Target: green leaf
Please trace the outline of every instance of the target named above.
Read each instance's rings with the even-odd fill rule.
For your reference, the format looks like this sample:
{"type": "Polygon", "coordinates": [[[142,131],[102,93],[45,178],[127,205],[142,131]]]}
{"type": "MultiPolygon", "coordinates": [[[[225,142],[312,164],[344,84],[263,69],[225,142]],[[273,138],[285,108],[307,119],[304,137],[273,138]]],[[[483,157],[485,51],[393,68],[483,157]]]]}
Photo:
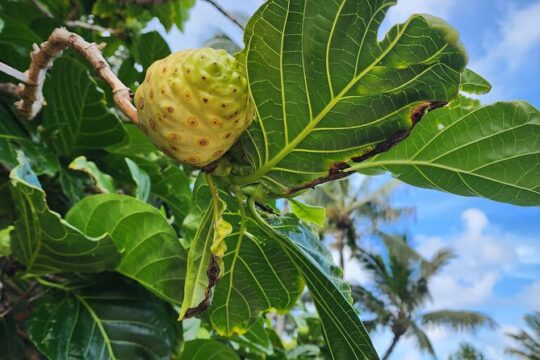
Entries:
{"type": "Polygon", "coordinates": [[[109,236],[101,234],[95,238],[87,236],[62,218],[58,213],[51,211],[48,207],[45,194],[36,176],[25,159],[21,154],[20,165],[13,169],[10,175],[11,183],[11,193],[17,216],[15,228],[11,234],[11,246],[14,256],[26,266],[26,272],[30,274],[45,274],[63,271],[90,272],[100,272],[114,269],[120,260],[120,256],[115,245],[109,236]]]}
{"type": "Polygon", "coordinates": [[[235,342],[242,346],[247,348],[251,352],[255,353],[259,352],[268,355],[272,355],[273,351],[273,347],[268,333],[265,327],[264,319],[260,319],[252,325],[244,334],[231,338],[230,340],[235,342]]]}
{"type": "Polygon", "coordinates": [[[136,47],[134,50],[134,56],[138,63],[140,63],[146,71],[154,62],[163,58],[170,54],[170,50],[168,45],[161,35],[157,31],[153,31],[141,35],[136,47]]]}
{"type": "Polygon", "coordinates": [[[152,153],[157,151],[155,146],[151,143],[148,137],[136,126],[132,124],[126,124],[125,128],[127,132],[127,135],[123,142],[107,148],[107,151],[114,154],[118,154],[122,155],[131,156],[140,154],[144,155],[152,153]]]}
{"type": "Polygon", "coordinates": [[[70,209],[66,217],[73,225],[93,236],[108,234],[122,253],[122,258],[116,269],[120,273],[135,280],[160,297],[173,304],[179,304],[183,296],[183,291],[186,267],[186,254],[177,237],[176,233],[159,211],[150,205],[129,196],[114,194],[101,194],[87,197],[70,209]]]}
{"type": "Polygon", "coordinates": [[[224,214],[225,220],[234,226],[232,232],[225,240],[227,251],[223,259],[225,272],[216,287],[210,310],[210,319],[214,328],[220,335],[227,336],[246,333],[250,328],[260,317],[262,313],[273,310],[279,313],[285,313],[293,308],[304,289],[304,283],[299,273],[280,245],[269,236],[255,219],[250,216],[242,199],[235,199],[225,193],[220,193],[221,198],[227,203],[227,210],[224,214]]]}
{"type": "Polygon", "coordinates": [[[315,224],[321,227],[324,226],[325,221],[326,217],[326,208],[322,207],[309,205],[293,199],[289,199],[292,213],[296,215],[301,220],[315,224]]]}
{"type": "Polygon", "coordinates": [[[461,70],[465,68],[466,56],[458,39],[457,31],[440,19],[425,15],[414,15],[406,23],[392,27],[382,42],[377,39],[378,28],[393,0],[366,0],[330,2],[326,0],[271,0],[266,2],[250,20],[245,33],[246,48],[239,58],[245,61],[251,92],[257,111],[257,119],[243,136],[241,145],[249,163],[246,169],[237,166],[232,182],[242,185],[260,181],[276,194],[290,194],[340,172],[341,163],[353,160],[360,161],[387,148],[404,137],[426,109],[448,101],[457,96],[461,70]]]}
{"type": "Polygon", "coordinates": [[[167,31],[170,31],[173,25],[176,25],[179,30],[183,31],[183,25],[185,21],[187,21],[189,13],[189,9],[195,4],[195,0],[176,0],[153,5],[150,11],[153,15],[157,17],[167,31]]]}
{"type": "Polygon", "coordinates": [[[0,104],[0,162],[11,168],[18,164],[17,157],[17,150],[23,151],[31,163],[33,170],[39,175],[45,174],[54,176],[59,169],[57,157],[55,154],[42,144],[34,143],[29,135],[23,128],[20,121],[7,105],[0,104]]]}
{"type": "Polygon", "coordinates": [[[461,79],[460,90],[467,93],[471,94],[475,94],[479,95],[489,93],[491,90],[491,84],[485,79],[478,74],[473,71],[469,69],[465,69],[461,75],[461,79]]]}
{"type": "Polygon", "coordinates": [[[315,234],[290,216],[282,218],[272,217],[263,219],[251,202],[251,213],[269,237],[278,243],[287,253],[289,257],[303,277],[317,309],[321,322],[325,339],[333,359],[378,359],[377,354],[365,329],[352,305],[349,287],[340,279],[341,275],[340,269],[332,263],[330,255],[324,248],[315,234]]]}
{"type": "Polygon", "coordinates": [[[45,98],[48,104],[44,109],[44,123],[49,139],[53,147],[59,154],[68,156],[78,152],[93,149],[99,149],[122,142],[126,136],[126,132],[122,124],[114,113],[107,106],[105,95],[91,76],[87,67],[73,59],[63,57],[56,60],[50,74],[52,81],[45,81],[44,92],[45,98]]]}
{"type": "Polygon", "coordinates": [[[137,199],[141,200],[145,202],[147,201],[150,194],[151,185],[151,181],[149,175],[137,165],[138,164],[128,158],[124,158],[127,164],[131,174],[132,178],[137,185],[136,194],[137,199]]]}
{"type": "Polygon", "coordinates": [[[0,33],[1,33],[4,27],[4,23],[5,24],[3,20],[0,18],[0,33]]]}
{"type": "MultiPolygon", "coordinates": [[[[3,50],[0,54],[0,60],[11,66],[24,69],[28,67],[30,60],[29,54],[34,43],[41,43],[43,40],[29,27],[19,19],[6,15],[9,13],[3,11],[2,16],[4,22],[4,27],[0,35],[0,46],[3,50]]],[[[11,14],[16,15],[13,11],[11,14]]],[[[5,1],[2,5],[4,6],[5,1]]]]}
{"type": "Polygon", "coordinates": [[[198,360],[206,360],[210,359],[215,360],[239,360],[240,358],[233,349],[220,342],[213,340],[193,340],[185,343],[183,353],[182,351],[181,359],[198,360]]]}
{"type": "Polygon", "coordinates": [[[180,318],[189,318],[199,313],[208,307],[213,289],[223,272],[222,258],[226,249],[224,238],[232,232],[231,224],[223,219],[223,213],[226,208],[225,202],[220,199],[217,188],[210,176],[200,175],[196,183],[193,193],[190,212],[184,223],[184,229],[189,246],[184,297],[180,311],[180,318]]]}
{"type": "Polygon", "coordinates": [[[69,169],[81,171],[87,174],[95,180],[96,186],[100,192],[105,193],[115,193],[116,189],[113,178],[109,175],[104,173],[98,168],[94,162],[87,160],[85,156],[79,156],[72,161],[69,165],[69,169]]]}
{"type": "Polygon", "coordinates": [[[166,202],[174,217],[174,223],[180,226],[183,222],[189,211],[191,194],[190,183],[189,179],[185,172],[177,166],[170,166],[166,168],[159,174],[152,178],[152,192],[166,202]]]}
{"type": "Polygon", "coordinates": [[[15,228],[12,226],[7,226],[9,227],[0,230],[0,257],[7,256],[11,255],[10,238],[10,232],[15,228]]]}
{"type": "Polygon", "coordinates": [[[178,337],[178,332],[174,319],[175,315],[170,306],[138,287],[117,276],[108,275],[98,278],[74,289],[67,288],[63,290],[52,289],[35,302],[28,323],[28,332],[32,341],[41,352],[50,359],[60,360],[67,359],[171,359],[178,337]]]}
{"type": "Polygon", "coordinates": [[[465,196],[478,196],[502,202],[525,206],[536,206],[540,204],[540,112],[528,103],[522,102],[501,102],[486,106],[473,105],[468,99],[459,99],[446,108],[436,110],[428,114],[417,127],[409,138],[388,152],[377,156],[366,162],[354,165],[351,169],[368,174],[390,172],[403,181],[415,186],[435,189],[465,196]]]}
{"type": "Polygon", "coordinates": [[[17,330],[16,323],[10,313],[5,316],[0,317],[0,353],[5,359],[14,360],[25,360],[29,359],[29,354],[26,353],[24,345],[18,335],[17,330]]]}

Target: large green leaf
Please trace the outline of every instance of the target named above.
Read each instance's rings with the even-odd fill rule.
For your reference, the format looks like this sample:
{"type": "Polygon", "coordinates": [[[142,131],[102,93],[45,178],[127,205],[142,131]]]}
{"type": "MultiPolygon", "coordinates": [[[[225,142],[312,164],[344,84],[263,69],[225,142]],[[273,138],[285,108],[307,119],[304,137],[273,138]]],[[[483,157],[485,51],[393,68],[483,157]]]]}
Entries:
{"type": "Polygon", "coordinates": [[[28,324],[28,332],[32,341],[40,351],[50,359],[60,360],[67,359],[170,359],[175,348],[178,337],[177,327],[174,320],[175,315],[170,305],[157,299],[143,289],[116,276],[103,276],[96,279],[86,279],[85,285],[63,290],[51,289],[34,304],[28,324]]]}
{"type": "Polygon", "coordinates": [[[23,343],[17,332],[16,323],[11,313],[1,317],[0,318],[0,354],[2,354],[3,358],[11,360],[25,360],[29,358],[29,354],[27,353],[23,343]]]}
{"type": "Polygon", "coordinates": [[[288,216],[283,218],[271,217],[264,219],[254,207],[252,202],[251,213],[268,237],[272,239],[283,248],[304,279],[317,309],[321,322],[325,339],[333,359],[378,359],[377,354],[365,329],[351,303],[350,288],[341,281],[341,273],[338,267],[332,263],[330,255],[324,248],[315,234],[292,217],[288,216]]]}
{"type": "Polygon", "coordinates": [[[401,140],[426,110],[448,101],[457,96],[461,72],[465,67],[466,57],[459,41],[457,32],[442,20],[425,15],[415,15],[403,24],[394,26],[382,41],[377,40],[378,28],[393,0],[328,1],[324,0],[270,0],[265,3],[251,19],[247,27],[245,38],[246,48],[240,57],[245,63],[251,91],[257,110],[257,119],[244,135],[241,143],[248,160],[248,168],[238,167],[231,181],[242,186],[260,180],[273,192],[287,194],[312,185],[342,170],[342,163],[350,160],[361,161],[401,140]]]}
{"type": "Polygon", "coordinates": [[[206,360],[210,359],[215,360],[239,360],[240,358],[233,349],[224,344],[214,340],[203,340],[199,339],[186,342],[184,345],[184,349],[181,355],[180,359],[193,360],[206,360]]]}
{"type": "Polygon", "coordinates": [[[44,124],[50,141],[58,153],[62,155],[69,155],[89,149],[99,149],[122,142],[126,136],[126,132],[122,124],[114,113],[107,106],[104,93],[98,86],[95,80],[90,76],[88,68],[77,61],[66,56],[56,60],[49,76],[55,81],[45,81],[44,95],[48,105],[44,109],[44,124]]]}
{"type": "Polygon", "coordinates": [[[152,177],[152,192],[164,200],[174,216],[174,220],[175,224],[181,225],[185,217],[189,213],[191,191],[189,178],[183,170],[177,166],[171,165],[162,170],[160,173],[152,177]]]}
{"type": "Polygon", "coordinates": [[[285,252],[276,241],[269,237],[260,225],[248,212],[243,201],[239,201],[226,194],[221,193],[221,197],[227,204],[227,210],[223,215],[225,220],[233,225],[233,231],[225,240],[227,251],[223,259],[225,271],[220,281],[216,287],[210,311],[210,319],[214,328],[222,335],[227,336],[246,333],[259,318],[262,313],[272,310],[282,313],[289,311],[296,303],[304,288],[304,283],[299,273],[285,252]]]}
{"type": "Polygon", "coordinates": [[[230,224],[223,219],[223,212],[226,207],[225,202],[220,199],[217,188],[210,176],[201,174],[196,183],[193,193],[190,212],[184,222],[184,230],[189,247],[187,266],[187,272],[185,285],[184,298],[180,312],[180,318],[194,316],[208,307],[213,289],[222,274],[222,259],[226,248],[224,240],[227,235],[231,233],[232,228],[230,224]]]}
{"type": "Polygon", "coordinates": [[[377,156],[366,162],[354,165],[351,169],[370,174],[389,171],[402,181],[416,186],[441,190],[465,196],[479,196],[498,201],[527,206],[540,206],[540,111],[526,102],[500,102],[485,107],[466,99],[459,99],[446,108],[439,109],[428,114],[415,130],[409,138],[387,153],[377,156]]]}
{"type": "Polygon", "coordinates": [[[99,272],[114,269],[120,260],[120,256],[115,245],[109,236],[102,233],[95,237],[90,237],[84,234],[65,220],[57,213],[50,210],[46,201],[46,195],[34,173],[21,153],[20,157],[20,165],[13,169],[10,175],[11,183],[11,192],[17,216],[14,229],[11,233],[11,248],[13,253],[19,261],[25,264],[27,273],[34,274],[44,274],[62,271],[93,272],[99,272]]]}
{"type": "Polygon", "coordinates": [[[108,233],[121,252],[121,261],[115,269],[120,273],[137,281],[154,293],[169,302],[179,304],[183,296],[184,281],[186,268],[186,254],[184,249],[181,245],[174,230],[158,210],[148,204],[129,196],[113,194],[101,194],[87,197],[75,205],[66,215],[66,219],[75,226],[92,236],[98,236],[108,233]]]}

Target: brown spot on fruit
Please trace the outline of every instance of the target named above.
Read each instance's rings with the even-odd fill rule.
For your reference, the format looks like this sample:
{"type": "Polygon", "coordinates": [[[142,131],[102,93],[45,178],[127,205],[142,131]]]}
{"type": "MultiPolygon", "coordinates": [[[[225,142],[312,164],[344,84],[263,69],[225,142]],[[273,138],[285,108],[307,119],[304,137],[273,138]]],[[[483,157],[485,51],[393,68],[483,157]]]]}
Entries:
{"type": "Polygon", "coordinates": [[[188,100],[192,99],[191,98],[191,94],[187,93],[185,93],[185,98],[188,100]]]}
{"type": "Polygon", "coordinates": [[[171,142],[176,143],[178,141],[179,137],[180,136],[176,133],[170,133],[169,136],[169,140],[170,138],[171,142]]]}
{"type": "Polygon", "coordinates": [[[151,90],[150,93],[149,98],[150,96],[150,100],[153,100],[154,98],[154,90],[151,90]]]}
{"type": "Polygon", "coordinates": [[[172,106],[168,106],[170,107],[167,107],[167,111],[170,113],[173,113],[174,112],[174,108],[172,106]]]}
{"type": "Polygon", "coordinates": [[[232,135],[232,133],[231,132],[227,132],[224,136],[224,139],[229,139],[232,135]]]}
{"type": "Polygon", "coordinates": [[[203,99],[203,103],[206,103],[204,104],[208,103],[209,99],[208,101],[208,98],[203,98],[202,101],[203,99]]]}
{"type": "Polygon", "coordinates": [[[166,73],[167,69],[168,68],[164,67],[162,69],[162,73],[166,73]]]}
{"type": "Polygon", "coordinates": [[[223,108],[227,107],[228,106],[224,103],[220,106],[223,108]]]}
{"type": "Polygon", "coordinates": [[[152,119],[150,119],[149,122],[150,129],[155,131],[156,129],[156,124],[154,120],[152,119]]]}
{"type": "Polygon", "coordinates": [[[177,147],[173,145],[173,146],[170,147],[171,150],[175,152],[179,149],[177,147]]]}
{"type": "Polygon", "coordinates": [[[213,155],[213,157],[221,157],[223,155],[224,151],[223,150],[220,150],[216,151],[213,155]]]}
{"type": "Polygon", "coordinates": [[[161,114],[159,114],[158,116],[158,120],[161,124],[162,123],[165,121],[165,116],[164,116],[161,114]]]}
{"type": "Polygon", "coordinates": [[[233,88],[233,92],[236,93],[237,92],[237,88],[233,88]]]}
{"type": "Polygon", "coordinates": [[[138,105],[140,110],[142,110],[144,107],[144,100],[141,96],[141,98],[139,98],[138,105]]]}
{"type": "Polygon", "coordinates": [[[216,126],[221,126],[222,124],[220,120],[218,119],[213,119],[211,122],[212,125],[218,127],[216,126]]]}
{"type": "Polygon", "coordinates": [[[207,146],[209,143],[208,139],[204,138],[200,138],[198,141],[199,146],[207,146]]]}
{"type": "Polygon", "coordinates": [[[160,92],[163,96],[165,93],[165,88],[162,88],[160,92]]]}
{"type": "Polygon", "coordinates": [[[192,164],[196,164],[200,161],[199,157],[195,156],[192,156],[187,159],[188,164],[189,163],[192,164]]]}
{"type": "Polygon", "coordinates": [[[192,127],[197,127],[199,123],[197,119],[192,117],[188,119],[188,125],[192,127]]]}
{"type": "Polygon", "coordinates": [[[202,80],[206,80],[208,78],[206,76],[202,76],[201,78],[202,80]]]}

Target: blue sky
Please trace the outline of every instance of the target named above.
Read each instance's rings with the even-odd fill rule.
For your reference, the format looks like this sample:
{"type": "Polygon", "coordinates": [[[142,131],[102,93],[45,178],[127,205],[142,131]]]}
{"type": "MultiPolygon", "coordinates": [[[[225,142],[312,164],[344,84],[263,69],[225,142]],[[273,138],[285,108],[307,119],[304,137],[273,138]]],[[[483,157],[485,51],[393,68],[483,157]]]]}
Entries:
{"type": "MultiPolygon", "coordinates": [[[[418,189],[402,184],[394,197],[397,204],[417,207],[415,219],[398,225],[412,236],[415,246],[422,254],[429,255],[441,247],[452,247],[459,256],[432,282],[433,301],[428,308],[470,309],[487,313],[500,324],[497,330],[457,336],[444,328],[430,328],[428,332],[432,339],[439,358],[445,359],[462,339],[469,340],[484,351],[490,360],[509,359],[502,351],[508,340],[503,334],[523,325],[522,316],[527,312],[540,309],[540,208],[522,208],[481,199],[459,197],[429,190],[418,189]]],[[[492,93],[481,98],[484,104],[500,100],[523,99],[540,108],[540,0],[402,0],[389,13],[383,27],[406,20],[411,13],[428,13],[444,18],[457,28],[469,53],[469,66],[490,80],[493,85],[492,93]]],[[[186,25],[184,34],[174,29],[166,36],[172,50],[199,47],[216,32],[224,32],[242,45],[242,32],[206,3],[199,1],[186,25]]],[[[221,0],[220,4],[229,10],[250,14],[262,4],[261,0],[221,0]]],[[[399,344],[392,358],[402,360],[428,359],[418,352],[413,341],[406,340],[399,344]]],[[[347,268],[348,280],[369,284],[369,279],[356,264],[352,263],[347,268]]],[[[374,343],[379,351],[383,351],[390,341],[388,333],[380,332],[374,335],[374,343]]]]}

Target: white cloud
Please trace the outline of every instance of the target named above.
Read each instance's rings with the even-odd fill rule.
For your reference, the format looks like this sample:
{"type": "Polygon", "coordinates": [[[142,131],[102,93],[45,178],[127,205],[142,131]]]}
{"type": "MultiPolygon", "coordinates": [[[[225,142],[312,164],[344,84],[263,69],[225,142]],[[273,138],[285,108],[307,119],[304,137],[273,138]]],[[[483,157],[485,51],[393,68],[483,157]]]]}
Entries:
{"type": "Polygon", "coordinates": [[[531,311],[540,309],[540,281],[536,281],[531,283],[525,287],[520,295],[520,299],[522,303],[526,305],[529,309],[531,311]]]}
{"type": "Polygon", "coordinates": [[[540,1],[536,1],[518,9],[509,4],[507,9],[505,18],[500,22],[499,29],[496,35],[492,37],[486,45],[487,52],[485,57],[471,64],[472,67],[484,73],[499,73],[506,70],[512,71],[517,70],[522,62],[529,52],[535,48],[540,42],[540,26],[538,26],[538,20],[540,17],[540,1]]]}
{"type": "Polygon", "coordinates": [[[400,0],[398,4],[390,9],[388,13],[388,19],[392,24],[404,22],[413,14],[424,13],[440,17],[446,19],[449,17],[451,11],[457,4],[457,0],[400,0]]]}

